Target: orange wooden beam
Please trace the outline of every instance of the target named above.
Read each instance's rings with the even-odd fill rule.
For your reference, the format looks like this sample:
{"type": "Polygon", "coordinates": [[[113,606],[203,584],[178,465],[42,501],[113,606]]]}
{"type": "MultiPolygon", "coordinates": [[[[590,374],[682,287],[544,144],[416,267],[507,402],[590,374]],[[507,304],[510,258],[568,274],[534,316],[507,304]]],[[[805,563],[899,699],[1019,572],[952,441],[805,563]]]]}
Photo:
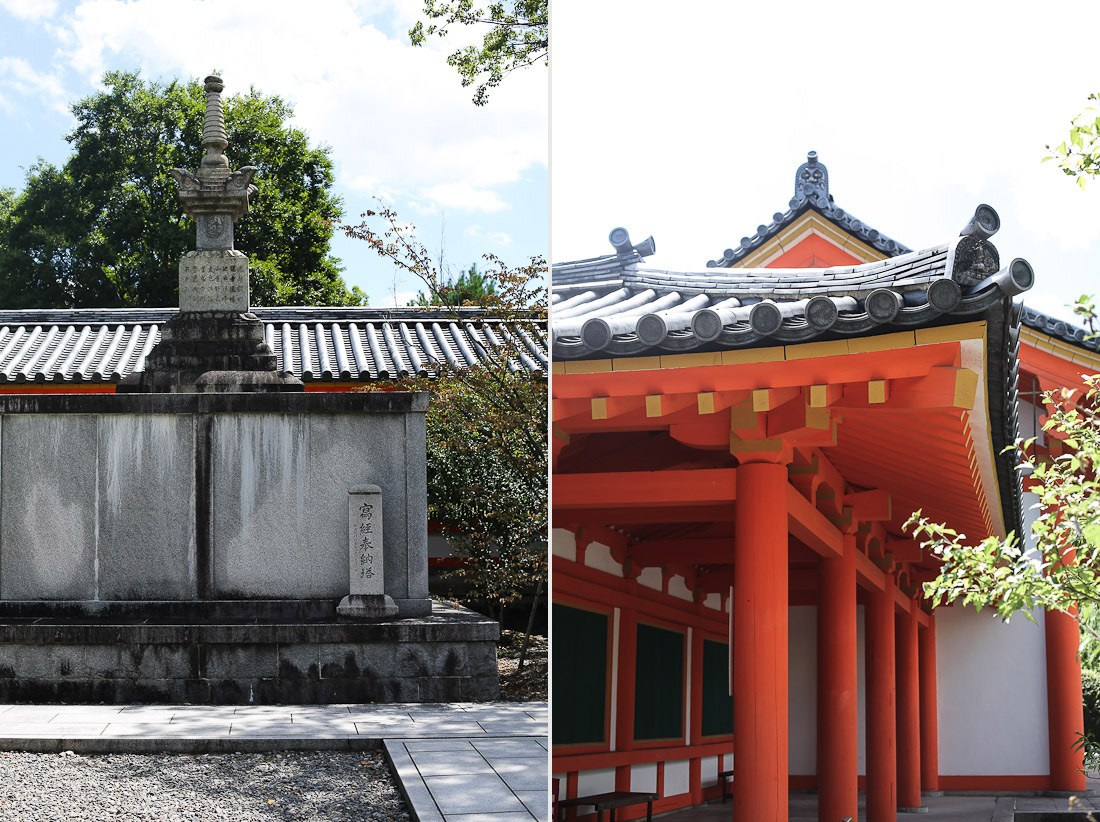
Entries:
{"type": "Polygon", "coordinates": [[[640,472],[621,472],[574,474],[559,474],[554,477],[553,499],[554,507],[561,510],[614,507],[674,506],[729,502],[736,499],[736,468],[716,469],[675,470],[640,472]]]}
{"type": "Polygon", "coordinates": [[[889,493],[880,489],[846,494],[843,500],[844,507],[852,509],[852,515],[856,520],[869,522],[888,521],[892,518],[892,501],[889,493]]]}
{"type": "Polygon", "coordinates": [[[843,534],[795,488],[787,484],[787,495],[788,527],[790,533],[818,554],[825,557],[840,556],[843,550],[843,534]]]}
{"type": "Polygon", "coordinates": [[[732,539],[709,538],[711,539],[663,539],[651,540],[634,544],[627,549],[627,556],[643,567],[666,565],[673,563],[706,565],[711,564],[730,564],[733,560],[733,548],[732,539]]]}

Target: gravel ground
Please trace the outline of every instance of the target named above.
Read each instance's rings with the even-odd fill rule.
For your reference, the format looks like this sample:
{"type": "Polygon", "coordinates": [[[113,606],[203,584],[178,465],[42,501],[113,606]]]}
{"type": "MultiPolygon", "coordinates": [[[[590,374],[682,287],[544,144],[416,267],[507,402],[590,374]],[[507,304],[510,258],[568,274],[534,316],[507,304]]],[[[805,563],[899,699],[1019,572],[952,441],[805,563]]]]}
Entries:
{"type": "Polygon", "coordinates": [[[160,822],[252,822],[256,820],[368,820],[372,822],[406,822],[410,818],[381,752],[301,752],[207,755],[107,755],[0,753],[0,820],[16,820],[20,822],[156,820],[160,822]]]}
{"type": "Polygon", "coordinates": [[[517,672],[518,659],[525,632],[506,630],[502,630],[498,650],[498,667],[501,689],[501,700],[510,701],[546,701],[548,697],[548,638],[536,634],[531,637],[523,670],[517,672]]]}

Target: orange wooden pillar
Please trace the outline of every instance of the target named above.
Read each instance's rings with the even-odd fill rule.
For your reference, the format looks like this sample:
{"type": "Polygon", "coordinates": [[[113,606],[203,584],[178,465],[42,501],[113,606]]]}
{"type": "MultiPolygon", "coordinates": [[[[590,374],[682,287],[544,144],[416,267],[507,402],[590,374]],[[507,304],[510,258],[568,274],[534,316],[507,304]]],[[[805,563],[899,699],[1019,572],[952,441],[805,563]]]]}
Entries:
{"type": "Polygon", "coordinates": [[[919,630],[918,641],[918,659],[920,690],[921,790],[927,792],[939,792],[937,687],[936,658],[935,617],[930,615],[928,627],[919,630]]]}
{"type": "Polygon", "coordinates": [[[895,624],[896,636],[897,750],[898,807],[902,809],[917,809],[921,804],[920,753],[919,667],[917,605],[915,600],[910,600],[910,613],[898,613],[895,624]]]}
{"type": "Polygon", "coordinates": [[[1080,637],[1078,624],[1072,616],[1059,612],[1045,613],[1045,632],[1051,789],[1058,791],[1082,791],[1086,786],[1082,752],[1073,750],[1084,727],[1080,660],[1078,656],[1080,637]]]}
{"type": "Polygon", "coordinates": [[[833,822],[848,817],[856,819],[858,815],[858,760],[856,580],[855,536],[845,536],[843,557],[822,559],[819,564],[820,577],[817,632],[818,666],[817,743],[817,776],[819,796],[819,822],[833,822]]]}
{"type": "Polygon", "coordinates": [[[737,470],[737,490],[734,555],[735,560],[733,616],[734,700],[734,818],[740,820],[786,820],[788,816],[788,583],[787,468],[783,465],[765,462],[742,464],[737,470]]]}
{"type": "Polygon", "coordinates": [[[897,807],[897,754],[896,750],[894,578],[892,572],[884,574],[885,582],[883,591],[873,590],[868,593],[865,608],[866,664],[866,690],[867,816],[868,822],[895,822],[897,807]]]}

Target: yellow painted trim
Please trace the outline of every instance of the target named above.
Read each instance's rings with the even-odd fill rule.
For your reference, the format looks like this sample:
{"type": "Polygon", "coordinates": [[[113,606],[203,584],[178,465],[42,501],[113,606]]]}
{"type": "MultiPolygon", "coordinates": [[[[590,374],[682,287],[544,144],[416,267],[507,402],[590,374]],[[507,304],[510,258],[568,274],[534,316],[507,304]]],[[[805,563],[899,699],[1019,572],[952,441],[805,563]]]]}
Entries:
{"type": "Polygon", "coordinates": [[[961,368],[956,371],[955,382],[954,403],[957,408],[963,408],[969,410],[973,409],[978,385],[979,375],[975,372],[966,368],[961,368]]]}
{"type": "Polygon", "coordinates": [[[618,358],[612,360],[612,371],[660,370],[661,366],[661,357],[657,356],[646,356],[648,357],[626,358],[618,358]]]}
{"type": "Polygon", "coordinates": [[[784,346],[766,348],[722,351],[721,364],[726,365],[740,365],[784,361],[784,346]]]}
{"type": "Polygon", "coordinates": [[[1059,357],[1074,364],[1086,366],[1085,370],[1100,372],[1100,354],[1086,350],[1065,341],[1024,326],[1021,330],[1021,341],[1059,357]]]}
{"type": "Polygon", "coordinates": [[[872,380],[867,382],[868,392],[868,402],[871,404],[881,404],[886,402],[886,380],[872,380]]]}
{"type": "Polygon", "coordinates": [[[793,223],[785,228],[759,248],[733,266],[735,268],[753,268],[764,267],[795,246],[809,235],[814,233],[845,251],[867,262],[874,262],[886,259],[886,255],[847,232],[839,228],[812,210],[801,216],[793,223]]]}
{"type": "Polygon", "coordinates": [[[651,395],[645,397],[646,418],[662,417],[662,399],[661,395],[651,395]]]}
{"type": "Polygon", "coordinates": [[[916,329],[915,333],[916,345],[924,345],[973,339],[980,339],[985,337],[987,323],[983,320],[974,322],[933,328],[916,329]]]}
{"type": "Polygon", "coordinates": [[[661,369],[703,367],[721,365],[721,352],[708,352],[706,353],[695,353],[668,355],[663,355],[659,357],[661,369]]]}
{"type": "Polygon", "coordinates": [[[784,443],[783,439],[743,440],[731,433],[729,450],[731,454],[758,452],[773,452],[780,451],[783,447],[784,443]]]}
{"type": "Polygon", "coordinates": [[[848,340],[843,340],[804,343],[785,347],[786,360],[801,360],[822,357],[845,355],[849,353],[848,340]]]}
{"type": "Polygon", "coordinates": [[[761,412],[771,410],[771,398],[769,389],[754,389],[752,392],[752,406],[754,412],[761,412]]]}
{"type": "Polygon", "coordinates": [[[743,403],[731,407],[731,429],[744,430],[755,428],[758,422],[757,413],[752,406],[747,403],[743,403]]]}
{"type": "Polygon", "coordinates": [[[704,392],[697,394],[697,410],[700,415],[715,413],[714,392],[704,392]]]}
{"type": "Polygon", "coordinates": [[[601,397],[591,398],[591,416],[593,420],[607,419],[607,398],[601,397]]]}
{"type": "Polygon", "coordinates": [[[847,340],[848,349],[849,353],[867,353],[911,347],[917,344],[914,331],[906,331],[865,338],[851,338],[847,340]]]}
{"type": "MultiPolygon", "coordinates": [[[[756,364],[902,349],[922,345],[984,338],[986,329],[984,320],[952,326],[893,333],[873,337],[811,342],[762,348],[676,354],[630,358],[615,358],[599,360],[554,361],[553,374],[586,374],[648,370],[756,364]]],[[[1100,371],[1100,357],[1097,357],[1097,370],[1100,371]]]]}
{"type": "Polygon", "coordinates": [[[562,374],[566,374],[565,363],[562,361],[553,361],[551,364],[551,374],[555,375],[562,374]]]}
{"type": "Polygon", "coordinates": [[[612,371],[612,360],[580,360],[576,361],[566,361],[564,364],[566,374],[581,374],[604,373],[612,371]]]}

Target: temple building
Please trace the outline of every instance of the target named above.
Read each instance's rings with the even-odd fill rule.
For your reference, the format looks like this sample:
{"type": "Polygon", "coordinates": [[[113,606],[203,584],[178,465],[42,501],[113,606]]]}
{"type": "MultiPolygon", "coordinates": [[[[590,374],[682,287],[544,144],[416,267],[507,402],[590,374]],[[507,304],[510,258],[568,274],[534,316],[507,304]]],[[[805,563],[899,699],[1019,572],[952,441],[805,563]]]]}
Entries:
{"type": "MultiPolygon", "coordinates": [[[[911,250],[840,209],[832,200],[826,166],[812,152],[796,172],[794,198],[772,221],[696,270],[679,272],[647,268],[654,241],[633,244],[623,228],[611,232],[612,253],[553,267],[553,772],[568,815],[593,811],[577,797],[651,795],[652,813],[692,806],[732,792],[735,820],[785,820],[790,789],[817,791],[820,820],[894,820],[899,810],[921,809],[923,791],[1079,791],[1085,787],[1077,741],[1082,721],[1077,622],[1058,612],[1008,622],[960,606],[931,609],[921,590],[938,565],[902,527],[915,510],[976,539],[1020,530],[1032,504],[1006,446],[1041,429],[1042,392],[1100,370],[1100,353],[1076,330],[1013,302],[1034,283],[1027,261],[1003,257],[991,241],[1001,222],[989,205],[959,216],[960,235],[930,249],[911,250]]],[[[647,814],[643,801],[619,811],[620,820],[647,814]]]]}

